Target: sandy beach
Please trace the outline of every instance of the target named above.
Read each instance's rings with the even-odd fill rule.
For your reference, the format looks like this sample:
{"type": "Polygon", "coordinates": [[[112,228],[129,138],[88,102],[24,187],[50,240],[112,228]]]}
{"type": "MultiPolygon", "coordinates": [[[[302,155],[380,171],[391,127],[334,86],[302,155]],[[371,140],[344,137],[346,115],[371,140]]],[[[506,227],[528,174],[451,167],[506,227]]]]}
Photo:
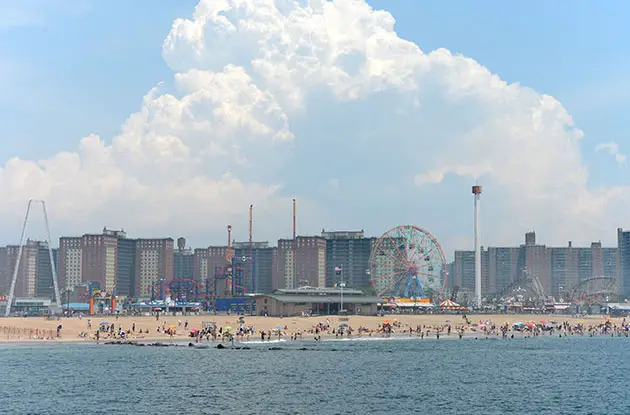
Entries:
{"type": "MultiPolygon", "coordinates": [[[[58,341],[71,342],[95,342],[94,334],[102,321],[114,324],[116,329],[131,330],[135,325],[135,331],[130,333],[129,339],[144,341],[170,340],[171,336],[163,332],[164,327],[175,326],[176,333],[172,339],[183,341],[189,339],[190,328],[203,328],[203,322],[213,322],[218,327],[231,327],[233,331],[239,327],[239,315],[209,315],[175,316],[160,316],[158,321],[154,316],[102,316],[61,318],[53,320],[35,317],[21,318],[0,318],[0,342],[54,342],[58,341]],[[56,333],[58,325],[62,325],[59,338],[56,333]],[[92,326],[88,330],[88,323],[92,326]],[[162,332],[158,333],[158,326],[162,332]]],[[[465,333],[478,332],[474,324],[490,321],[498,326],[506,323],[529,322],[553,321],[559,323],[581,324],[585,327],[605,322],[607,317],[599,315],[576,317],[562,315],[474,314],[468,315],[469,324],[464,320],[462,315],[436,314],[426,315],[387,315],[383,317],[359,316],[347,316],[287,317],[283,318],[254,316],[243,316],[245,325],[254,329],[256,334],[263,330],[267,332],[279,327],[285,339],[295,333],[302,332],[305,339],[314,337],[310,332],[319,322],[329,323],[330,327],[336,327],[340,324],[346,324],[356,330],[360,327],[376,331],[386,321],[394,323],[394,333],[401,333],[422,326],[429,328],[441,327],[450,325],[454,328],[463,326],[465,333]]],[[[614,318],[610,320],[614,325],[620,326],[623,318],[614,318]]],[[[100,341],[109,340],[102,335],[100,341]]],[[[324,332],[323,336],[332,336],[324,332]]],[[[259,338],[253,334],[252,339],[259,338]]]]}

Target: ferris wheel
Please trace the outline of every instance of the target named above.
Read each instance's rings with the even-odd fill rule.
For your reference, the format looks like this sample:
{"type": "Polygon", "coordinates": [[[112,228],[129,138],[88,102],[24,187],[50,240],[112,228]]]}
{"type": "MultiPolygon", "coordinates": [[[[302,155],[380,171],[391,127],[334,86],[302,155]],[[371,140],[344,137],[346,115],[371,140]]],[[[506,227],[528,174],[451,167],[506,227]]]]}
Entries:
{"type": "Polygon", "coordinates": [[[446,262],[442,249],[436,238],[426,231],[415,226],[407,225],[393,228],[377,240],[372,250],[370,260],[370,276],[372,284],[378,296],[385,298],[393,297],[432,298],[440,297],[445,287],[446,262]]]}

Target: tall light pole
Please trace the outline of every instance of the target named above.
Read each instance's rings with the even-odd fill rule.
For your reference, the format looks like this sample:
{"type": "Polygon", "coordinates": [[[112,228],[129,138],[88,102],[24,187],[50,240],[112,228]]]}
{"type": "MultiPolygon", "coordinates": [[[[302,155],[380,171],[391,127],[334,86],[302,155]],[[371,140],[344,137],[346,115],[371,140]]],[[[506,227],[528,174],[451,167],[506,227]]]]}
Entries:
{"type": "Polygon", "coordinates": [[[479,184],[472,187],[472,192],[474,195],[474,233],[475,255],[475,290],[476,304],[479,309],[482,305],[481,294],[481,252],[480,207],[480,196],[482,192],[482,188],[479,184]]]}
{"type": "Polygon", "coordinates": [[[340,284],[339,282],[340,289],[340,309],[339,313],[341,314],[344,310],[343,303],[343,289],[345,285],[344,281],[343,280],[343,263],[341,266],[337,267],[336,266],[336,270],[340,276],[340,284]]]}

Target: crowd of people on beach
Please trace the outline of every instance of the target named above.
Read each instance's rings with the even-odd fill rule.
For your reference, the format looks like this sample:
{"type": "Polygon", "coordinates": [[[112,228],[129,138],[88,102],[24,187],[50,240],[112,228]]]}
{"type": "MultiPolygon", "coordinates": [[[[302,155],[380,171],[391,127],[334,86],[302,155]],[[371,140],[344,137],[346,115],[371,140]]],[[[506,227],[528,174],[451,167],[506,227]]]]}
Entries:
{"type": "MultiPolygon", "coordinates": [[[[129,327],[125,327],[116,320],[112,322],[101,322],[93,328],[91,319],[87,319],[87,329],[79,333],[79,338],[99,340],[136,340],[145,338],[166,336],[170,339],[194,338],[197,343],[202,341],[239,342],[255,340],[265,341],[280,340],[298,341],[305,338],[320,341],[324,338],[334,339],[360,337],[416,337],[422,339],[456,336],[460,339],[467,337],[478,339],[491,338],[527,338],[541,336],[609,336],[626,337],[630,336],[630,324],[625,318],[620,322],[605,317],[601,322],[589,324],[551,321],[503,323],[496,323],[490,320],[480,320],[476,323],[463,314],[462,321],[457,324],[447,319],[443,323],[430,325],[420,324],[416,325],[404,324],[396,319],[385,319],[376,323],[376,327],[366,327],[361,325],[356,329],[347,323],[350,319],[344,318],[335,323],[328,319],[319,321],[307,329],[302,327],[291,330],[286,323],[271,329],[256,329],[252,326],[246,324],[243,316],[238,317],[233,329],[229,321],[225,321],[225,325],[204,321],[199,328],[190,327],[188,320],[178,320],[170,324],[166,318],[158,322],[153,336],[148,328],[139,328],[133,320],[129,327]]],[[[58,324],[56,329],[26,328],[7,326],[0,326],[0,335],[6,340],[24,339],[37,340],[52,340],[61,338],[62,325],[58,324]]]]}

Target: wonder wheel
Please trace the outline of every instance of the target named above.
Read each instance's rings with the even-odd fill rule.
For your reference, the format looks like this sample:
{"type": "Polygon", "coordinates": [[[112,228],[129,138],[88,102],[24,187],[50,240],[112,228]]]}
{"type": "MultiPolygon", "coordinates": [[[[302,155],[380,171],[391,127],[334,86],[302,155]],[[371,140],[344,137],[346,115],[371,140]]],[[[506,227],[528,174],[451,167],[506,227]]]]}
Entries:
{"type": "Polygon", "coordinates": [[[378,296],[385,298],[394,297],[421,298],[439,298],[443,293],[446,281],[445,274],[446,264],[442,249],[436,238],[428,232],[415,226],[407,225],[394,228],[384,234],[376,242],[372,250],[370,260],[370,276],[372,284],[378,296]]]}

